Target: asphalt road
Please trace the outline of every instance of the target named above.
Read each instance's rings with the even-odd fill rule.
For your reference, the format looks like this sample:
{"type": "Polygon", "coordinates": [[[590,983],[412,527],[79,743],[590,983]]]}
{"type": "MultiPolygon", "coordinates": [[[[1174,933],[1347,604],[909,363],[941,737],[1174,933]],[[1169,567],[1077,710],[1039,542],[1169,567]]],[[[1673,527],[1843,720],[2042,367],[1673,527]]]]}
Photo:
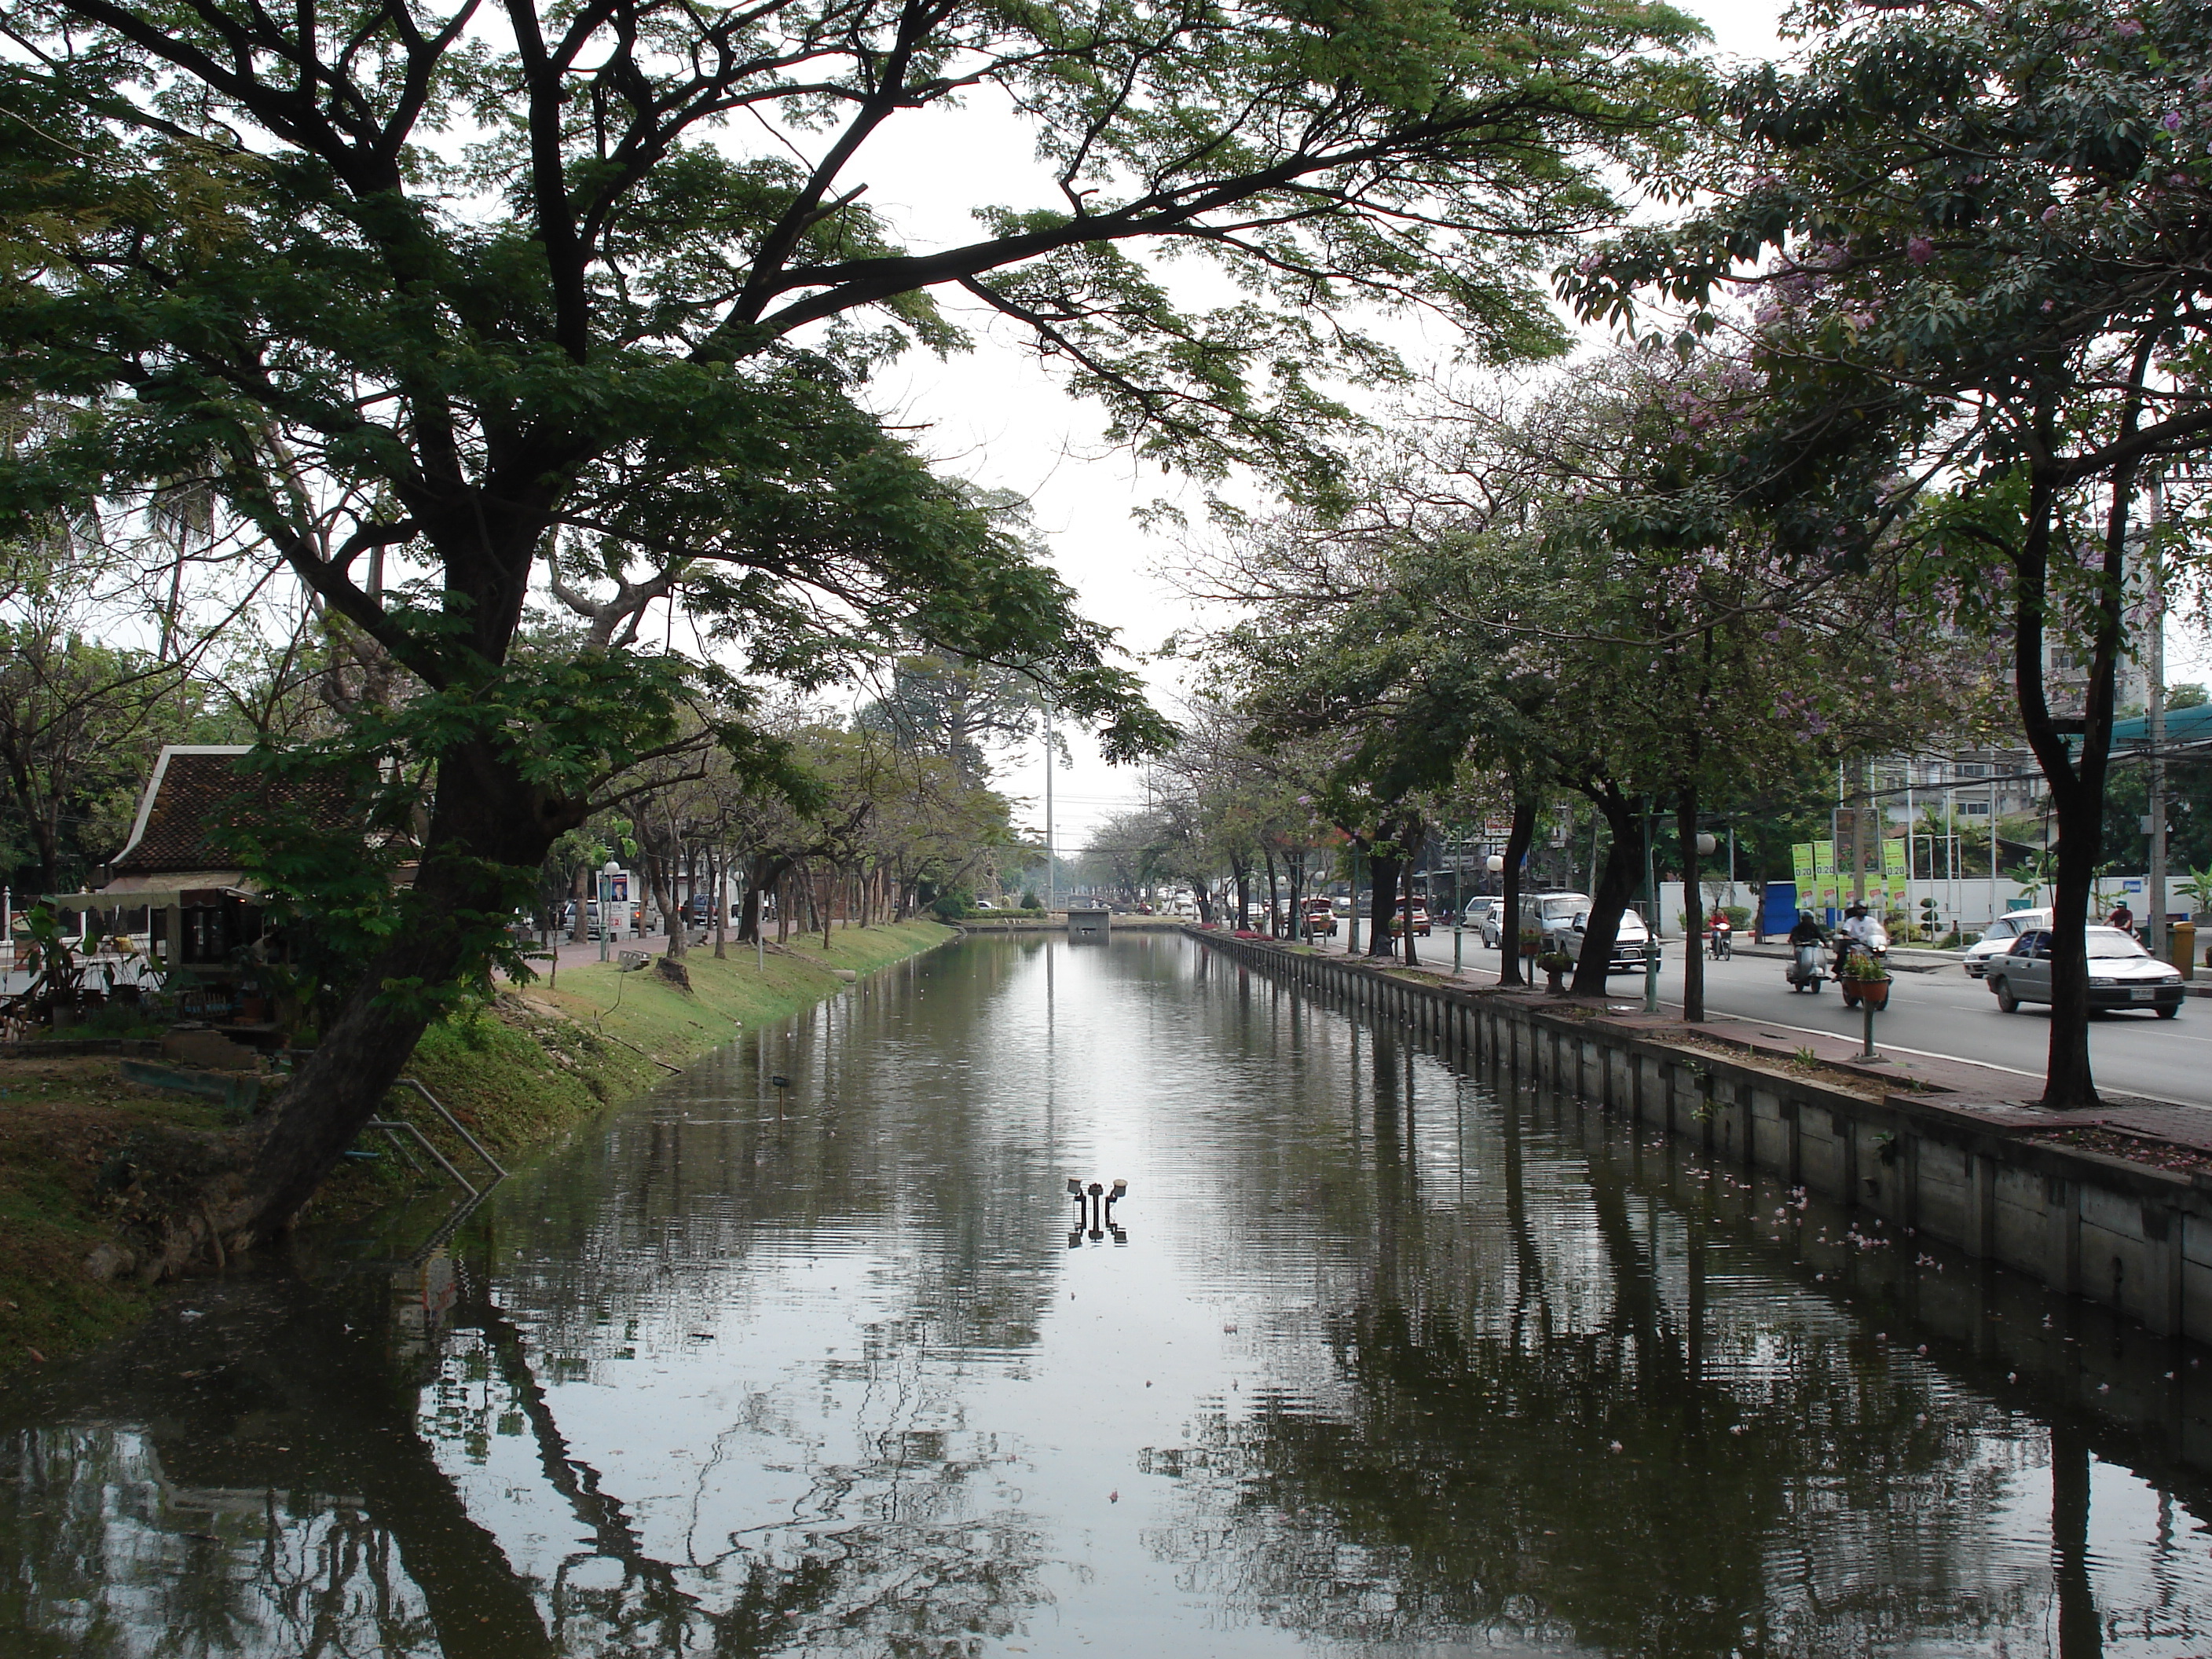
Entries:
{"type": "MultiPolygon", "coordinates": [[[[1999,1066],[2041,1082],[2050,1035],[2047,1010],[2029,1004],[2012,1016],[2001,1013],[1985,984],[1952,965],[1927,972],[1896,972],[1887,1010],[1876,1017],[1876,1048],[1917,1051],[1999,1066]]],[[[2092,1061],[2100,1088],[2212,1108],[2212,1000],[2191,998],[2173,1021],[2159,1020],[2148,1012],[2092,1015],[2092,1061]]],[[[1855,1039],[1861,1033],[1863,1016],[1845,1007],[1832,982],[1819,994],[1793,993],[1784,981],[1782,959],[1740,956],[1723,963],[1705,962],[1708,1016],[1741,1018],[1771,1032],[1814,1031],[1855,1039]]],[[[1679,1005],[1682,968],[1680,941],[1668,941],[1663,954],[1662,1001],[1679,1005]]],[[[1450,966],[1452,937],[1441,931],[1421,943],[1428,963],[1450,966]]],[[[1644,983],[1638,975],[1614,975],[1609,988],[1616,1002],[1640,1002],[1644,983]]],[[[1471,933],[1466,939],[1467,965],[1495,973],[1497,952],[1480,949],[1471,933]]]]}

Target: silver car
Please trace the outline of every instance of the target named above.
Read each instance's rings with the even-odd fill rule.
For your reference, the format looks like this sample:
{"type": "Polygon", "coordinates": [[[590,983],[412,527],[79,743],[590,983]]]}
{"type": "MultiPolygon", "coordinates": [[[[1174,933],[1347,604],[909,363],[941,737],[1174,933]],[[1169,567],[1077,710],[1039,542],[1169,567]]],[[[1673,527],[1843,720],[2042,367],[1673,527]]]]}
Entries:
{"type": "MultiPolygon", "coordinates": [[[[2115,927],[2091,927],[2086,929],[2089,974],[2088,1006],[2093,1010],[2149,1009],[2163,1019],[2177,1017],[2186,994],[2179,970],[2152,957],[2132,936],[2115,927]]],[[[2008,952],[1990,959],[1986,977],[2001,1011],[2011,1014],[2025,1002],[2051,1002],[2051,932],[2041,929],[2023,933],[2008,952]]]]}
{"type": "Polygon", "coordinates": [[[1483,945],[1487,948],[1498,949],[1502,933],[1501,913],[1503,899],[1494,896],[1478,896],[1468,900],[1463,913],[1462,926],[1477,932],[1483,945]]]}
{"type": "Polygon", "coordinates": [[[2050,928],[2054,919],[2051,910],[2044,908],[2014,911],[1996,918],[1978,941],[1965,951],[1963,967],[1970,977],[1984,978],[1991,958],[2009,952],[2023,933],[2050,928]]]}

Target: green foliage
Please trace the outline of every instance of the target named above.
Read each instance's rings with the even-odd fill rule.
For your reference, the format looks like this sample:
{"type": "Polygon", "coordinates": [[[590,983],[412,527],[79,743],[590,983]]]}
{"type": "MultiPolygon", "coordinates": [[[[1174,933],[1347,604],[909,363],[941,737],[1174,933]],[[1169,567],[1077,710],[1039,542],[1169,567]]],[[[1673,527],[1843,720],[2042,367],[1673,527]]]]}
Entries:
{"type": "Polygon", "coordinates": [[[1039,911],[1042,909],[1042,902],[1037,894],[1033,890],[1024,890],[1020,900],[1020,908],[1024,910],[1032,911],[1039,911]]]}

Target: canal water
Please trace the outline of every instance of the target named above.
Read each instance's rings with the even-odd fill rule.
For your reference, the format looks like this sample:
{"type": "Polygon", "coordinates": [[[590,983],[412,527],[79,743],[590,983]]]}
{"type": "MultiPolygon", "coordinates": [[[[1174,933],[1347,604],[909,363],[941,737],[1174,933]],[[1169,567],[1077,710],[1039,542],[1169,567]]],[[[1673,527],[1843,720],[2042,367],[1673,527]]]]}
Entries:
{"type": "Polygon", "coordinates": [[[0,1395],[0,1656],[22,1656],[1179,1655],[2212,1655],[2212,1567],[2197,1358],[2038,1292],[1413,1044],[1170,935],[1123,936],[1105,948],[1039,939],[966,942],[866,981],[804,1018],[750,1036],[520,1172],[444,1236],[434,1208],[304,1246],[298,1268],[198,1285],[130,1342],[0,1395]],[[1068,1179],[1128,1183],[1110,1217],[1077,1211],[1068,1179]]]}

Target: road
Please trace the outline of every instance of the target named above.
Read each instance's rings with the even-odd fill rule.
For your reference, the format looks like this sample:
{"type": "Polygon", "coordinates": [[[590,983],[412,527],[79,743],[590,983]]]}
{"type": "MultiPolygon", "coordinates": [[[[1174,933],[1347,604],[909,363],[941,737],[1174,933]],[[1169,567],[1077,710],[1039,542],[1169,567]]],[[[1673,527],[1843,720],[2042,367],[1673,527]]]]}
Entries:
{"type": "MultiPolygon", "coordinates": [[[[1876,1046],[1980,1062],[2022,1074],[2040,1085],[2050,1032],[2047,1011],[2030,1005],[2012,1016],[2001,1013],[1985,985],[1955,966],[1894,975],[1888,1009],[1876,1019],[1876,1046]]],[[[2100,1088],[2212,1108],[2212,1000],[2191,998],[2174,1021],[2159,1020],[2148,1012],[2092,1016],[2091,1058],[2100,1088]]],[[[1753,1022],[1768,1032],[1812,1031],[1856,1038],[1862,1030],[1862,1015],[1845,1009],[1834,984],[1816,994],[1790,991],[1781,959],[1741,956],[1723,963],[1705,963],[1708,1015],[1753,1022]]],[[[1682,966],[1680,941],[1667,942],[1661,981],[1662,1002],[1679,1006],[1682,966]]],[[[1452,936],[1441,931],[1419,942],[1425,965],[1450,967],[1452,936]]],[[[1497,952],[1480,948],[1472,934],[1465,935],[1465,962],[1486,980],[1495,976],[1497,952]]],[[[1642,977],[1623,975],[1610,981],[1616,1002],[1641,1002],[1642,977]]]]}

